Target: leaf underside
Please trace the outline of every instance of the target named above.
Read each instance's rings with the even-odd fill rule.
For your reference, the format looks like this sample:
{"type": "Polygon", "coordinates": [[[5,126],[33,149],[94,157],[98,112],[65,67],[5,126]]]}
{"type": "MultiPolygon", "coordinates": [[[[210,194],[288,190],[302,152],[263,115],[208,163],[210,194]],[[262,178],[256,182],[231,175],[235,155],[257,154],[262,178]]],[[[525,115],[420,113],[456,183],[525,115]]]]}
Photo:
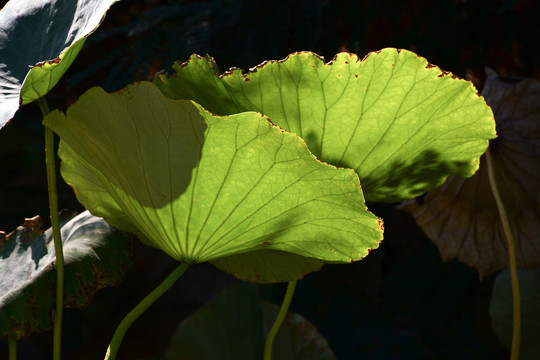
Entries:
{"type": "MultiPolygon", "coordinates": [[[[33,333],[52,329],[56,279],[54,246],[51,229],[44,232],[40,230],[41,220],[37,217],[30,219],[0,242],[0,327],[0,338],[20,339],[33,333]]],[[[127,239],[103,220],[91,215],[88,211],[77,216],[66,219],[61,228],[65,262],[64,303],[67,307],[83,307],[89,304],[93,296],[99,289],[117,284],[123,277],[130,262],[131,250],[127,239]]]]}
{"type": "MultiPolygon", "coordinates": [[[[538,210],[540,206],[540,121],[540,82],[534,79],[518,79],[501,77],[490,71],[482,93],[494,111],[499,137],[490,144],[490,153],[493,160],[494,174],[502,201],[505,207],[516,246],[516,258],[518,267],[531,269],[540,266],[540,218],[538,210]]],[[[440,187],[427,194],[421,205],[415,201],[404,202],[401,208],[410,212],[420,226],[439,248],[443,260],[456,259],[477,269],[481,277],[509,267],[509,262],[507,241],[492,192],[486,165],[482,158],[479,171],[472,178],[451,177],[440,187]]]]}
{"type": "Polygon", "coordinates": [[[244,279],[265,282],[293,280],[320,267],[321,262],[349,262],[361,259],[382,240],[382,222],[367,210],[357,176],[353,170],[335,168],[316,159],[298,136],[280,129],[259,113],[249,112],[226,117],[215,116],[193,102],[166,98],[153,84],[145,82],[130,86],[118,93],[108,94],[98,88],[91,89],[69,108],[66,115],[54,111],[43,121],[62,138],[59,152],[63,177],[74,189],[79,200],[88,209],[123,230],[135,232],[141,239],[161,249],[177,260],[192,263],[215,261],[217,266],[244,279]],[[300,257],[318,259],[284,263],[283,251],[300,257]],[[263,262],[245,261],[250,254],[264,257],[263,262]],[[253,268],[244,269],[241,264],[248,264],[253,268]]]}
{"type": "Polygon", "coordinates": [[[98,27],[110,6],[118,0],[10,0],[0,12],[0,129],[10,121],[20,106],[32,102],[45,95],[55,86],[74,60],[82,47],[86,38],[98,27]]]}
{"type": "Polygon", "coordinates": [[[389,48],[369,54],[363,61],[353,54],[340,53],[328,64],[312,52],[293,53],[281,61],[268,61],[243,74],[239,68],[220,75],[213,60],[193,55],[188,62],[174,65],[175,75],[159,75],[154,82],[167,97],[194,100],[215,114],[227,115],[249,111],[257,111],[269,117],[273,123],[302,137],[316,157],[328,163],[355,169],[359,176],[367,201],[398,201],[419,195],[439,185],[451,174],[470,176],[478,169],[478,159],[488,146],[488,140],[496,136],[492,112],[471,83],[444,72],[411,52],[389,48]]]}

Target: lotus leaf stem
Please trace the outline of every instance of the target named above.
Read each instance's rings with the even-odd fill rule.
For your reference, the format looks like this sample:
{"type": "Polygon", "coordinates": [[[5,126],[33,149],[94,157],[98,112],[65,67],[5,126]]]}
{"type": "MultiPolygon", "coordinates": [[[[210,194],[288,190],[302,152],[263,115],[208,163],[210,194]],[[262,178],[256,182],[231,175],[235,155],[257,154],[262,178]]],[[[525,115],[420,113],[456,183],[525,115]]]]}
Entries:
{"type": "Polygon", "coordinates": [[[516,251],[515,242],[511,230],[507,214],[497,186],[493,168],[491,155],[489,149],[486,151],[486,159],[489,179],[493,195],[497,205],[500,218],[508,245],[510,270],[512,291],[513,307],[513,330],[512,343],[510,357],[511,360],[519,360],[521,329],[521,310],[519,282],[518,278],[517,269],[516,251]]]}
{"type": "MultiPolygon", "coordinates": [[[[53,131],[45,126],[45,142],[46,164],[49,202],[50,216],[56,260],[56,307],[54,323],[53,342],[53,360],[61,360],[61,355],[62,326],[63,308],[64,272],[64,263],[63,250],[59,220],[58,201],[56,178],[55,156],[54,135],[53,131]]],[[[37,100],[44,118],[49,114],[49,107],[44,96],[37,100]]]]}
{"type": "Polygon", "coordinates": [[[113,360],[115,359],[121,343],[127,331],[136,319],[140,316],[160,297],[170,288],[187,269],[190,266],[186,263],[182,263],[169,274],[163,281],[126,315],[117,328],[112,338],[106,353],[105,360],[113,360]]]}
{"type": "Polygon", "coordinates": [[[8,344],[9,360],[16,360],[17,358],[17,347],[16,340],[12,339],[8,339],[8,344]]]}
{"type": "Polygon", "coordinates": [[[266,338],[264,349],[264,360],[272,360],[272,349],[275,338],[284,320],[287,313],[293,297],[295,290],[297,281],[290,281],[287,286],[287,289],[280,309],[275,321],[272,326],[266,338]]]}

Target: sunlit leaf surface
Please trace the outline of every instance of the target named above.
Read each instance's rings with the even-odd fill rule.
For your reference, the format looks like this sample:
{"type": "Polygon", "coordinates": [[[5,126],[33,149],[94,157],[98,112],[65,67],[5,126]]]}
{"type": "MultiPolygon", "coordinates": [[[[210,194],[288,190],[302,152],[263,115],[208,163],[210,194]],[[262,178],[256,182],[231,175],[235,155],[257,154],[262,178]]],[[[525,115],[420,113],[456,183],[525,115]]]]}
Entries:
{"type": "MultiPolygon", "coordinates": [[[[91,89],[69,108],[66,115],[58,111],[51,113],[43,122],[60,135],[62,140],[59,151],[64,179],[74,188],[78,198],[85,207],[121,229],[134,232],[143,240],[161,249],[175,259],[192,263],[205,262],[254,251],[272,257],[279,251],[328,262],[349,262],[361,259],[382,240],[382,221],[367,210],[357,176],[352,169],[341,169],[323,163],[314,157],[300,138],[274,125],[259,113],[250,112],[224,117],[213,115],[192,101],[167,99],[152,83],[143,82],[131,86],[117,93],[108,94],[99,88],[91,89]]],[[[298,269],[299,264],[289,263],[292,273],[286,268],[275,271],[285,276],[278,281],[290,280],[321,265],[308,261],[309,269],[298,269]]],[[[279,261],[273,259],[252,265],[267,273],[266,266],[283,266],[279,261]]],[[[261,275],[243,273],[241,277],[257,280],[261,275]]]]}
{"type": "Polygon", "coordinates": [[[87,36],[98,27],[110,6],[118,0],[10,0],[0,12],[0,129],[12,119],[19,106],[34,101],[48,93],[56,84],[72,63],[82,47],[87,36]]]}
{"type": "MultiPolygon", "coordinates": [[[[44,232],[40,230],[41,224],[39,217],[28,219],[24,224],[0,240],[0,337],[18,339],[36,332],[51,329],[53,319],[56,277],[54,245],[51,228],[44,232]]],[[[115,285],[123,278],[126,268],[131,262],[130,258],[131,254],[129,242],[124,236],[100,218],[93,216],[87,211],[79,215],[66,220],[61,229],[64,253],[65,273],[64,304],[68,307],[83,307],[89,304],[95,292],[104,287],[115,285]]]]}
{"type": "Polygon", "coordinates": [[[488,146],[488,140],[495,137],[495,126],[492,113],[472,84],[438,68],[412,52],[388,48],[370,54],[362,61],[354,54],[340,53],[328,64],[311,52],[295,53],[283,60],[265,62],[244,74],[238,68],[220,75],[212,58],[192,56],[188,62],[174,65],[177,74],[159,76],[154,82],[168,97],[194,100],[210,111],[222,115],[257,110],[269,117],[273,123],[302,137],[315,155],[325,162],[355,169],[359,176],[367,201],[396,201],[416,196],[434,188],[452,174],[470,176],[478,169],[478,160],[488,146]]]}
{"type": "MultiPolygon", "coordinates": [[[[490,70],[483,93],[494,112],[497,125],[498,138],[491,143],[490,150],[493,159],[496,182],[509,218],[511,228],[516,244],[518,267],[531,268],[540,266],[540,82],[532,79],[516,79],[500,77],[490,70]]],[[[491,189],[485,164],[482,160],[480,169],[477,174],[470,178],[452,177],[441,187],[427,194],[422,204],[413,200],[404,204],[403,208],[411,212],[420,226],[438,247],[444,260],[455,258],[477,269],[481,276],[502,269],[508,268],[509,262],[507,243],[491,189]]]]}

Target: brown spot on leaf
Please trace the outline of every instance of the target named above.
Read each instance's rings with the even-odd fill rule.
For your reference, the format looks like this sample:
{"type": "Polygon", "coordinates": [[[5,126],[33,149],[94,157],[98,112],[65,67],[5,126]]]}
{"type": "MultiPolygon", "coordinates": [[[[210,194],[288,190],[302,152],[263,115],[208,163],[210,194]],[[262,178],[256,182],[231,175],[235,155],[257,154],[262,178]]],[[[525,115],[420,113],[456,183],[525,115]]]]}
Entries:
{"type": "Polygon", "coordinates": [[[383,230],[384,232],[384,223],[383,219],[379,218],[378,219],[378,225],[382,232],[383,230]]]}
{"type": "MultiPolygon", "coordinates": [[[[439,77],[443,77],[448,75],[452,73],[449,71],[448,71],[441,69],[442,73],[437,76],[439,77]]],[[[452,78],[455,78],[455,75],[452,75],[452,78]]]]}
{"type": "Polygon", "coordinates": [[[33,233],[39,231],[43,223],[39,215],[37,215],[31,218],[25,218],[24,222],[22,226],[29,231],[33,233]]]}
{"type": "Polygon", "coordinates": [[[39,67],[43,67],[46,64],[59,64],[61,60],[59,56],[57,59],[51,60],[41,61],[32,66],[33,65],[29,65],[29,68],[39,67]]]}
{"type": "Polygon", "coordinates": [[[25,219],[23,224],[20,226],[13,232],[7,235],[8,238],[12,236],[16,232],[22,232],[23,236],[22,241],[27,242],[31,241],[37,234],[39,235],[42,231],[40,230],[43,223],[39,215],[33,216],[35,217],[25,219]]]}

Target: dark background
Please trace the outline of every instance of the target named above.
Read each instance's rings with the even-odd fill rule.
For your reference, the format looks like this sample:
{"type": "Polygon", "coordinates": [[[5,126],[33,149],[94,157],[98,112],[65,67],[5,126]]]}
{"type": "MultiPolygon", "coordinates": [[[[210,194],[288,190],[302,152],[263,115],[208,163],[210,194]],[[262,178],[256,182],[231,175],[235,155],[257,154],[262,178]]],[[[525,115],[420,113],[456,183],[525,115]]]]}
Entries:
{"type": "MultiPolygon", "coordinates": [[[[191,53],[212,55],[223,72],[233,66],[248,69],[265,60],[280,59],[295,51],[310,50],[330,60],[339,51],[355,52],[361,56],[387,46],[412,50],[443,69],[470,80],[481,90],[485,77],[484,69],[488,66],[501,74],[540,78],[540,52],[537,46],[540,36],[540,2],[532,0],[469,1],[465,0],[429,1],[425,0],[347,1],[313,0],[225,1],[124,0],[113,5],[99,29],[89,38],[74,64],[47,98],[52,108],[64,109],[90,87],[101,86],[110,91],[115,91],[134,81],[151,79],[156,71],[167,70],[175,60],[186,61],[191,53]]],[[[488,309],[494,274],[479,281],[476,271],[456,262],[442,263],[438,251],[417,227],[411,217],[394,209],[395,204],[368,204],[371,210],[385,220],[385,241],[364,260],[354,264],[325,266],[320,272],[308,275],[298,286],[291,308],[313,322],[328,340],[338,359],[505,359],[509,356],[491,331],[488,309]]],[[[11,123],[0,132],[0,229],[9,232],[21,224],[24,218],[39,214],[47,220],[48,209],[44,159],[44,133],[38,106],[34,103],[21,108],[11,123]]],[[[115,327],[124,315],[176,265],[157,250],[134,243],[135,264],[120,287],[102,290],[86,310],[67,310],[65,315],[64,359],[102,359],[115,327]]],[[[181,320],[235,280],[206,264],[194,267],[132,327],[123,343],[119,359],[158,359],[175,327],[181,320]]],[[[19,359],[49,359],[51,351],[51,332],[33,336],[20,342],[19,359]]],[[[68,187],[60,180],[60,207],[82,210],[68,187]]],[[[283,284],[260,287],[261,297],[280,303],[284,290],[283,284]]],[[[3,341],[0,345],[0,359],[8,353],[3,341]]]]}

